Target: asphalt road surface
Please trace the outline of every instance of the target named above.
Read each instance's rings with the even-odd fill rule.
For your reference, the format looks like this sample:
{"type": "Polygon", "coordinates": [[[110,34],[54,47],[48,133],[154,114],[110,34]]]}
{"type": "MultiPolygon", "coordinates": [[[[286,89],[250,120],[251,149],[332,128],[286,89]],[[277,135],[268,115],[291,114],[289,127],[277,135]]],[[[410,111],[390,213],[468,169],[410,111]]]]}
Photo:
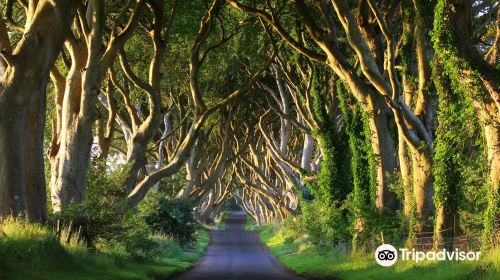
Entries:
{"type": "Polygon", "coordinates": [[[207,249],[206,255],[190,270],[174,278],[180,280],[277,280],[301,280],[302,278],[296,276],[286,270],[267,250],[260,241],[256,232],[243,231],[246,223],[246,218],[245,214],[241,212],[237,212],[228,217],[225,222],[225,230],[211,232],[212,243],[207,249]]]}

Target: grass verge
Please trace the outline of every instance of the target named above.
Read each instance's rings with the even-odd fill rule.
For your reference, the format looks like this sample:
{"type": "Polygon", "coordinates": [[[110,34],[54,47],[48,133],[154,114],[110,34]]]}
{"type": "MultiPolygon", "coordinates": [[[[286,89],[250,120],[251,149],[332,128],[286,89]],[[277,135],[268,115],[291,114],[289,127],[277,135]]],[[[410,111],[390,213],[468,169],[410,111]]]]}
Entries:
{"type": "Polygon", "coordinates": [[[371,256],[347,256],[343,254],[332,252],[325,252],[306,240],[291,241],[278,229],[272,226],[265,226],[260,229],[260,237],[263,243],[267,245],[272,254],[280,260],[285,266],[299,274],[307,275],[317,278],[352,280],[382,279],[386,280],[397,279],[413,280],[431,279],[436,280],[453,279],[466,280],[471,279],[489,280],[500,279],[500,247],[487,252],[483,252],[482,258],[476,262],[425,261],[417,264],[407,261],[403,262],[399,261],[393,266],[388,268],[379,266],[371,256]]]}
{"type": "Polygon", "coordinates": [[[32,279],[49,280],[68,279],[72,280],[87,279],[105,280],[126,279],[160,279],[179,271],[186,270],[197,260],[202,256],[209,242],[209,234],[205,231],[199,231],[197,244],[187,250],[182,249],[171,239],[158,236],[154,238],[160,251],[154,259],[142,260],[136,260],[90,250],[77,243],[61,244],[56,238],[53,232],[41,226],[11,219],[2,221],[0,225],[0,279],[32,279]]]}

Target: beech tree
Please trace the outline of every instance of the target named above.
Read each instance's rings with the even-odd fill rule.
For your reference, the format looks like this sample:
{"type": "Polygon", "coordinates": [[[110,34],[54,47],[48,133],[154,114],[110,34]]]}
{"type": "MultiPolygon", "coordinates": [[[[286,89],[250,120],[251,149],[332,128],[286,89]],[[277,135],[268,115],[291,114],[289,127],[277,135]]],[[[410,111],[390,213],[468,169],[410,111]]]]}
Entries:
{"type": "MultiPolygon", "coordinates": [[[[495,218],[498,214],[499,204],[498,191],[500,183],[500,75],[498,69],[499,62],[498,54],[500,30],[500,10],[497,5],[484,1],[442,1],[438,1],[434,22],[433,41],[440,67],[449,82],[448,88],[443,89],[467,96],[475,110],[482,126],[487,157],[489,190],[488,197],[488,209],[485,216],[485,236],[491,234],[495,227],[495,218]],[[489,14],[493,14],[494,34],[486,41],[491,45],[478,49],[474,40],[476,35],[471,23],[475,18],[479,17],[482,12],[487,19],[489,14]]],[[[450,217],[455,209],[446,203],[446,192],[450,190],[444,189],[438,205],[438,214],[436,222],[437,229],[450,225],[450,217]]],[[[485,25],[492,24],[486,20],[485,25]]],[[[449,189],[454,186],[445,186],[449,189]]]]}
{"type": "MultiPolygon", "coordinates": [[[[13,48],[9,48],[11,44],[5,34],[5,21],[2,20],[3,37],[2,42],[2,63],[5,70],[2,76],[2,83],[0,96],[0,153],[3,159],[0,164],[0,215],[16,215],[26,212],[31,219],[38,220],[43,220],[46,216],[45,206],[43,193],[45,188],[44,181],[38,181],[40,172],[43,168],[43,163],[37,155],[26,152],[32,150],[36,153],[43,151],[39,138],[41,133],[37,129],[41,123],[32,122],[28,127],[28,122],[33,114],[40,122],[44,102],[45,90],[49,77],[49,72],[68,34],[79,1],[30,1],[28,5],[20,8],[25,10],[25,23],[11,23],[17,27],[15,31],[20,31],[22,37],[13,48]],[[26,133],[29,129],[33,138],[28,141],[26,133]],[[32,205],[37,205],[40,209],[35,209],[32,205]],[[31,202],[27,206],[27,198],[31,202]]],[[[7,1],[7,10],[11,12],[15,1],[7,1]]],[[[7,13],[7,17],[11,19],[11,14],[7,13]]]]}
{"type": "MultiPolygon", "coordinates": [[[[103,47],[103,39],[106,20],[105,7],[102,1],[89,1],[85,6],[81,6],[74,24],[74,29],[72,35],[67,41],[66,46],[71,59],[71,66],[65,79],[66,83],[64,91],[58,93],[57,101],[60,109],[58,113],[60,120],[54,134],[49,155],[51,159],[51,195],[53,207],[56,211],[72,202],[79,202],[85,197],[86,187],[86,176],[91,154],[91,147],[93,140],[92,128],[96,118],[96,106],[102,83],[119,52],[131,36],[138,23],[138,18],[145,4],[144,1],[138,1],[131,13],[124,28],[118,32],[118,22],[114,22],[110,29],[109,42],[103,47]]],[[[129,6],[119,7],[122,11],[115,20],[121,20],[129,6]]],[[[52,77],[61,79],[61,75],[56,73],[52,77]]],[[[117,7],[107,7],[109,11],[117,7]]],[[[55,68],[53,72],[59,71],[55,68]]]]}

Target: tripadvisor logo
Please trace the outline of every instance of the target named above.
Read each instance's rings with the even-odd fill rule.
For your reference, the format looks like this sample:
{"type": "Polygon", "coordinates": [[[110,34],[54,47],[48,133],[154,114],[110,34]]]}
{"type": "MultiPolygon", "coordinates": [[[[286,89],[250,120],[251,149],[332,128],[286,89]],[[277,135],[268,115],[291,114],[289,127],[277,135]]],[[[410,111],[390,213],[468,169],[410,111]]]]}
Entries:
{"type": "Polygon", "coordinates": [[[391,266],[395,264],[398,258],[398,253],[396,249],[396,248],[389,244],[381,244],[377,249],[375,253],[375,259],[379,265],[386,267],[387,267],[391,266]]]}
{"type": "Polygon", "coordinates": [[[417,251],[414,249],[401,248],[398,250],[393,246],[389,244],[382,244],[375,250],[375,259],[378,264],[382,266],[387,267],[394,265],[397,261],[399,256],[400,260],[405,261],[413,261],[417,263],[424,260],[433,261],[437,260],[442,261],[475,261],[479,260],[481,252],[478,251],[474,252],[467,252],[456,249],[452,251],[448,251],[444,249],[437,251],[417,251]]]}

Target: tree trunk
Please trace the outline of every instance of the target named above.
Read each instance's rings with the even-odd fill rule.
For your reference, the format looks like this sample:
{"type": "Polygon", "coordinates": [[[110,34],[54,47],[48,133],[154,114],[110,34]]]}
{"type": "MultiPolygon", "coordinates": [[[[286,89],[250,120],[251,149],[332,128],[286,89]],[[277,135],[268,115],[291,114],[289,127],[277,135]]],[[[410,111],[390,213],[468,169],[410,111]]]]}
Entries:
{"type": "Polygon", "coordinates": [[[147,162],[146,155],[147,144],[146,142],[147,140],[137,135],[133,135],[131,142],[129,145],[127,155],[127,171],[123,174],[125,177],[124,184],[126,192],[130,192],[136,184],[139,175],[139,171],[144,168],[147,162]]]}
{"type": "Polygon", "coordinates": [[[427,151],[417,151],[412,148],[412,163],[413,185],[413,191],[415,203],[415,213],[417,217],[416,223],[414,224],[416,232],[420,232],[429,225],[429,219],[434,215],[435,209],[433,201],[434,191],[432,170],[432,160],[429,155],[425,155],[427,151]]]}
{"type": "Polygon", "coordinates": [[[314,147],[314,139],[312,135],[308,134],[304,134],[304,140],[303,145],[301,162],[301,166],[305,171],[310,172],[312,171],[312,155],[314,147]]]}
{"type": "MultiPolygon", "coordinates": [[[[161,136],[161,140],[162,139],[158,148],[158,160],[156,164],[156,170],[160,169],[167,156],[165,153],[167,139],[166,139],[172,129],[171,116],[171,112],[169,112],[164,116],[163,120],[164,124],[164,130],[161,136]]],[[[156,186],[159,191],[160,186],[160,182],[158,182],[156,186]]]]}
{"type": "Polygon", "coordinates": [[[500,201],[499,195],[500,181],[500,123],[494,121],[493,124],[486,125],[484,129],[484,135],[486,140],[487,156],[489,167],[489,176],[490,190],[488,194],[488,205],[484,217],[483,243],[484,247],[490,246],[491,236],[496,230],[497,226],[498,216],[500,213],[499,207],[500,201]]]}
{"type": "Polygon", "coordinates": [[[491,185],[496,188],[496,193],[498,193],[498,187],[500,183],[500,123],[496,122],[493,123],[485,126],[484,131],[484,136],[486,141],[487,155],[489,170],[489,180],[491,185]]]}
{"type": "Polygon", "coordinates": [[[26,130],[25,164],[26,184],[26,202],[27,200],[26,210],[28,217],[31,221],[35,221],[44,222],[47,218],[47,195],[45,178],[44,157],[44,152],[43,148],[44,140],[45,118],[46,102],[46,94],[42,94],[35,103],[28,122],[26,130]]]}
{"type": "Polygon", "coordinates": [[[88,166],[90,159],[90,154],[92,142],[92,122],[79,123],[76,119],[74,125],[67,129],[63,129],[61,147],[59,153],[60,156],[58,164],[58,174],[53,190],[52,202],[54,211],[60,211],[61,208],[73,202],[78,202],[82,201],[86,193],[86,177],[88,166]],[[90,126],[90,130],[86,128],[90,126]]]}
{"type": "MultiPolygon", "coordinates": [[[[49,72],[59,52],[66,37],[79,1],[61,1],[55,2],[46,0],[39,1],[33,15],[29,19],[25,32],[12,55],[3,54],[9,65],[4,76],[0,90],[0,153],[2,157],[0,161],[0,216],[11,215],[17,215],[26,210],[25,145],[25,136],[27,120],[34,104],[45,91],[49,76],[49,72]]],[[[43,151],[43,145],[38,148],[43,151]]]]}
{"type": "Polygon", "coordinates": [[[403,212],[405,219],[409,220],[411,213],[413,205],[413,194],[411,182],[411,173],[409,164],[407,156],[408,156],[406,143],[402,135],[398,134],[398,153],[399,165],[401,173],[401,178],[404,198],[403,199],[403,212]]]}
{"type": "Polygon", "coordinates": [[[454,249],[453,248],[453,243],[449,241],[449,237],[450,238],[454,237],[455,229],[455,223],[454,225],[455,217],[455,213],[445,208],[445,205],[441,204],[436,208],[436,218],[434,232],[435,232],[434,237],[434,244],[433,249],[436,250],[443,248],[450,250],[454,249]],[[445,239],[448,238],[448,240],[445,239]]]}
{"type": "MultiPolygon", "coordinates": [[[[279,104],[282,111],[285,115],[289,115],[290,111],[289,98],[286,92],[281,79],[280,72],[275,64],[273,64],[272,67],[275,73],[276,81],[280,97],[281,104],[279,104]]],[[[281,127],[280,128],[280,153],[284,156],[286,156],[288,141],[289,143],[291,132],[291,122],[284,118],[280,118],[281,127]]]]}
{"type": "Polygon", "coordinates": [[[77,154],[82,151],[78,149],[79,135],[75,135],[78,125],[78,116],[80,109],[80,102],[82,94],[82,73],[85,66],[85,62],[87,54],[83,41],[78,42],[67,45],[71,56],[72,64],[66,79],[66,86],[63,99],[61,123],[60,143],[57,155],[52,162],[51,187],[51,197],[53,210],[57,212],[61,210],[61,207],[73,202],[81,201],[83,198],[82,179],[85,183],[85,175],[81,178],[77,179],[78,170],[83,162],[77,160],[83,154],[77,154]]]}
{"type": "Polygon", "coordinates": [[[189,198],[194,187],[200,180],[201,170],[196,167],[199,165],[201,147],[200,143],[203,141],[197,140],[194,145],[190,148],[192,152],[189,154],[189,158],[184,165],[186,169],[186,179],[187,183],[185,187],[179,192],[177,196],[184,199],[189,198]]]}
{"type": "Polygon", "coordinates": [[[86,177],[91,155],[91,148],[93,140],[92,128],[96,117],[96,104],[98,99],[103,73],[106,73],[107,67],[103,72],[101,68],[102,50],[102,34],[104,22],[104,3],[96,0],[92,0],[89,6],[89,11],[92,15],[90,24],[91,30],[88,40],[88,47],[86,52],[77,50],[73,52],[72,79],[67,79],[70,91],[65,93],[65,100],[66,110],[63,109],[63,126],[61,134],[61,146],[59,152],[59,176],[54,187],[58,197],[52,201],[55,211],[60,211],[61,207],[73,202],[80,202],[86,195],[86,177]],[[83,69],[80,61],[85,61],[83,69]]]}
{"type": "Polygon", "coordinates": [[[0,155],[2,155],[0,161],[0,216],[5,216],[12,215],[16,216],[24,212],[26,207],[26,182],[24,164],[25,136],[23,127],[25,127],[26,119],[25,114],[19,113],[23,111],[12,106],[10,109],[0,111],[0,155]]]}
{"type": "Polygon", "coordinates": [[[387,208],[395,210],[397,207],[396,195],[389,188],[389,183],[386,175],[394,173],[396,166],[396,152],[394,142],[391,136],[389,129],[390,114],[389,113],[387,107],[379,97],[377,96],[372,97],[373,110],[367,114],[368,116],[368,122],[371,133],[371,137],[370,137],[375,160],[376,184],[376,199],[375,204],[378,209],[387,208]]]}

